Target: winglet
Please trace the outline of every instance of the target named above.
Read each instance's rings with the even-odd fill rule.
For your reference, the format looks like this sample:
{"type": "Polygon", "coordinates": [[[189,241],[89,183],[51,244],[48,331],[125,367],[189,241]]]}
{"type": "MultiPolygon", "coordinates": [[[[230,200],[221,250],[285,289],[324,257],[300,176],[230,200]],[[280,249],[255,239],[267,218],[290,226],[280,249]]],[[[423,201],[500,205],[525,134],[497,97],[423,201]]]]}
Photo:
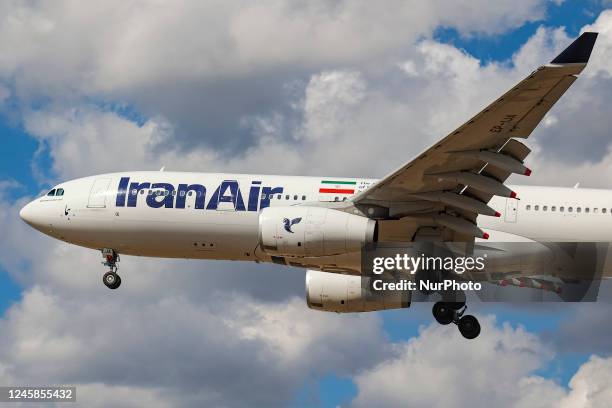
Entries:
{"type": "Polygon", "coordinates": [[[587,63],[596,40],[598,33],[594,32],[585,32],[579,37],[555,58],[550,62],[554,64],[583,63],[587,63]]]}

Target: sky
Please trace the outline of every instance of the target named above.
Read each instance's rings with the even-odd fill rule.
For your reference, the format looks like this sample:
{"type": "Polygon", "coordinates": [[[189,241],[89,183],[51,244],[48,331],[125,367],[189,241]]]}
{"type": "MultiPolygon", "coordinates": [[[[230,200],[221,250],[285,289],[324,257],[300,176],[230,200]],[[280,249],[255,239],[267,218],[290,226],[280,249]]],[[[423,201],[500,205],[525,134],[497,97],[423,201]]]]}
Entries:
{"type": "Polygon", "coordinates": [[[584,30],[601,32],[588,67],[527,141],[533,152],[526,161],[535,174],[511,181],[524,184],[612,188],[612,149],[608,120],[612,112],[612,12],[607,1],[536,0],[374,1],[159,1],[45,2],[11,0],[0,3],[0,225],[0,385],[76,384],[78,406],[89,407],[259,407],[398,407],[604,407],[612,398],[612,345],[608,303],[515,305],[472,302],[468,309],[482,321],[482,335],[474,341],[463,340],[454,327],[438,326],[431,317],[430,304],[414,304],[411,309],[349,315],[326,314],[308,309],[304,297],[304,271],[276,265],[121,257],[122,288],[112,293],[102,285],[101,254],[44,237],[19,220],[18,211],[24,204],[59,181],[110,171],[135,170],[172,170],[364,177],[382,177],[446,135],[538,66],[547,62],[584,30]]]}

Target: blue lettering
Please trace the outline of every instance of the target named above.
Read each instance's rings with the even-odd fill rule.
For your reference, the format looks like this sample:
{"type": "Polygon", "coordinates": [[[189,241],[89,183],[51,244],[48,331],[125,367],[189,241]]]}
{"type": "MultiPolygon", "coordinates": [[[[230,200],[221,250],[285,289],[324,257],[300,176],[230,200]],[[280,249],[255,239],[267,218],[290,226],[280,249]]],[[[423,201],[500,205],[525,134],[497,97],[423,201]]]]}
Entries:
{"type": "Polygon", "coordinates": [[[189,192],[195,192],[195,209],[204,209],[204,206],[206,190],[203,185],[195,184],[188,185],[186,184],[179,184],[175,208],[180,208],[184,209],[186,205],[186,198],[189,192]]]}
{"type": "Polygon", "coordinates": [[[175,190],[173,184],[163,183],[155,183],[151,185],[151,189],[164,189],[161,191],[150,191],[147,197],[147,205],[152,208],[159,208],[163,207],[168,208],[173,208],[173,204],[174,198],[173,194],[175,190]],[[161,200],[157,199],[162,196],[161,200]]]}
{"type": "Polygon", "coordinates": [[[231,203],[236,211],[245,211],[244,203],[238,184],[237,180],[224,180],[221,184],[215,191],[211,199],[206,208],[209,210],[217,210],[220,203],[231,203]],[[229,195],[225,194],[229,189],[229,195]]]}
{"type": "Polygon", "coordinates": [[[125,205],[126,195],[129,183],[130,178],[128,177],[122,177],[120,180],[116,198],[116,206],[119,207],[124,207],[125,205]]]}
{"type": "Polygon", "coordinates": [[[206,187],[200,184],[179,184],[176,190],[172,183],[130,182],[130,177],[122,177],[119,182],[116,198],[116,207],[137,207],[138,196],[149,190],[146,199],[147,205],[152,208],[172,208],[185,209],[187,197],[194,195],[194,209],[219,210],[219,205],[224,203],[237,211],[250,211],[254,212],[270,206],[270,199],[274,195],[283,193],[284,187],[262,187],[262,181],[252,181],[249,192],[247,209],[237,180],[224,180],[213,193],[209,202],[205,207],[206,187]]]}
{"type": "Polygon", "coordinates": [[[128,197],[128,201],[127,206],[130,207],[136,207],[137,205],[137,200],[139,191],[149,189],[151,184],[147,182],[143,183],[134,183],[134,182],[130,184],[130,188],[128,197]]]}
{"type": "Polygon", "coordinates": [[[248,211],[257,211],[259,197],[259,193],[261,185],[261,181],[253,181],[250,189],[248,203],[248,211]]]}

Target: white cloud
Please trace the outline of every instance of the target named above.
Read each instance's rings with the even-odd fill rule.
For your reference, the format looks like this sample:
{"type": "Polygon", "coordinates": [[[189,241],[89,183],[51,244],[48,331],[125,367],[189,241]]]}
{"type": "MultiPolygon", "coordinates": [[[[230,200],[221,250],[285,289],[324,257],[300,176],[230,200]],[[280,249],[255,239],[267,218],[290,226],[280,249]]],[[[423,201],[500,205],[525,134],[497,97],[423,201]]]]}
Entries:
{"type": "Polygon", "coordinates": [[[476,341],[467,341],[460,336],[455,327],[431,325],[421,330],[419,336],[398,346],[398,354],[359,374],[354,379],[358,389],[358,394],[351,404],[356,407],[368,406],[387,407],[403,406],[418,407],[470,407],[477,406],[516,407],[558,407],[567,408],[608,406],[612,396],[608,385],[612,379],[612,359],[593,356],[579,368],[570,381],[568,389],[535,373],[551,361],[553,354],[549,347],[534,335],[521,328],[514,328],[505,323],[498,327],[491,317],[483,320],[483,332],[476,341]]]}
{"type": "MultiPolygon", "coordinates": [[[[544,17],[547,2],[543,0],[500,1],[494,4],[485,0],[444,2],[394,1],[383,6],[371,1],[331,2],[322,1],[294,2],[275,0],[262,5],[239,1],[200,2],[187,0],[167,4],[154,1],[109,1],[84,4],[69,1],[26,3],[15,0],[0,4],[0,80],[12,84],[14,103],[11,109],[27,112],[31,106],[50,114],[63,116],[92,102],[127,103],[148,118],[165,118],[175,131],[167,142],[184,151],[205,146],[226,152],[243,153],[258,144],[254,134],[240,125],[245,118],[268,116],[287,109],[288,99],[283,85],[296,79],[314,78],[325,72],[375,70],[412,57],[414,44],[422,38],[430,38],[434,29],[440,25],[458,29],[464,36],[476,33],[498,33],[544,17]]],[[[279,170],[298,170],[300,166],[282,165],[279,170]]],[[[291,153],[295,146],[289,145],[284,151],[291,153]]]]}
{"type": "Polygon", "coordinates": [[[76,384],[80,406],[108,406],[109,400],[101,398],[101,393],[109,392],[114,406],[132,406],[156,399],[156,406],[280,406],[290,402],[295,391],[310,377],[332,371],[350,374],[380,358],[386,352],[379,317],[373,314],[358,316],[338,316],[319,313],[305,309],[303,299],[292,298],[285,302],[262,302],[242,296],[226,295],[200,301],[190,300],[182,296],[166,296],[135,300],[129,297],[111,296],[95,297],[95,303],[86,303],[36,286],[25,292],[22,301],[11,308],[0,322],[0,360],[5,374],[20,384],[44,384],[49,383],[76,384]],[[362,355],[364,348],[369,350],[369,356],[362,355]]]}
{"type": "Polygon", "coordinates": [[[407,75],[410,77],[415,77],[419,75],[416,68],[414,61],[410,60],[409,60],[402,62],[398,63],[398,67],[407,75]]]}
{"type": "Polygon", "coordinates": [[[543,17],[546,2],[541,0],[499,1],[494,6],[486,0],[445,2],[392,1],[383,7],[368,1],[338,2],[312,1],[295,3],[277,0],[262,5],[239,1],[216,1],[204,3],[185,0],[171,4],[149,1],[109,1],[84,4],[67,1],[48,3],[5,2],[0,10],[0,72],[7,76],[17,73],[28,85],[28,91],[35,91],[33,85],[46,85],[40,91],[46,92],[63,87],[87,91],[119,92],[164,80],[178,81],[200,77],[221,78],[287,64],[339,64],[372,58],[398,48],[423,34],[428,34],[439,24],[455,28],[466,34],[477,32],[497,33],[543,17]]]}
{"type": "Polygon", "coordinates": [[[521,401],[524,395],[528,400],[537,389],[539,399],[555,400],[563,394],[554,383],[541,379],[534,381],[531,374],[551,358],[551,353],[538,341],[537,337],[520,328],[513,328],[508,325],[496,327],[491,317],[480,321],[483,327],[482,335],[476,341],[467,341],[461,337],[455,327],[432,325],[422,330],[419,336],[400,346],[399,356],[383,362],[375,368],[368,370],[354,378],[359,390],[353,406],[364,406],[458,407],[469,406],[528,406],[521,401]]]}
{"type": "Polygon", "coordinates": [[[60,112],[34,111],[25,116],[25,129],[48,145],[54,168],[58,175],[65,177],[73,177],[84,174],[84,170],[93,174],[112,171],[113,168],[126,169],[147,169],[157,165],[158,159],[151,160],[156,143],[163,141],[172,130],[170,125],[161,118],[153,118],[140,125],[113,112],[107,112],[91,107],[85,106],[60,112]]]}
{"type": "Polygon", "coordinates": [[[612,75],[612,68],[609,63],[609,58],[612,53],[612,10],[604,10],[598,17],[593,24],[585,26],[582,31],[594,31],[599,33],[596,46],[593,50],[587,73],[593,76],[602,73],[608,76],[612,75]]]}
{"type": "Polygon", "coordinates": [[[345,128],[354,117],[355,113],[352,108],[358,106],[365,96],[366,91],[366,85],[358,72],[326,71],[312,77],[306,89],[303,105],[304,119],[303,130],[298,134],[303,134],[305,138],[317,140],[326,139],[333,139],[341,129],[345,128]]]}
{"type": "Polygon", "coordinates": [[[601,358],[596,356],[592,356],[589,361],[582,365],[569,382],[570,392],[556,405],[562,408],[587,407],[592,408],[608,406],[612,398],[612,389],[608,386],[612,380],[612,358],[601,358]]]}

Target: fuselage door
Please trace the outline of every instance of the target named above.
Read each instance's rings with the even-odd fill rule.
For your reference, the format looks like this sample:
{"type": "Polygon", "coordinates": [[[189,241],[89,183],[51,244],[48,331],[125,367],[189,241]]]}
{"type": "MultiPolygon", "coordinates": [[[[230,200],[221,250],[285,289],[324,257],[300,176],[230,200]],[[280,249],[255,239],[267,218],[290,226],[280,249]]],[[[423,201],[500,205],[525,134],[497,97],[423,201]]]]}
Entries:
{"type": "Polygon", "coordinates": [[[505,221],[509,223],[515,223],[517,218],[517,202],[519,201],[513,198],[507,198],[506,200],[505,221]]]}
{"type": "Polygon", "coordinates": [[[89,208],[106,208],[106,199],[107,191],[111,182],[111,178],[103,178],[101,179],[96,179],[91,189],[87,206],[89,208]]]}

